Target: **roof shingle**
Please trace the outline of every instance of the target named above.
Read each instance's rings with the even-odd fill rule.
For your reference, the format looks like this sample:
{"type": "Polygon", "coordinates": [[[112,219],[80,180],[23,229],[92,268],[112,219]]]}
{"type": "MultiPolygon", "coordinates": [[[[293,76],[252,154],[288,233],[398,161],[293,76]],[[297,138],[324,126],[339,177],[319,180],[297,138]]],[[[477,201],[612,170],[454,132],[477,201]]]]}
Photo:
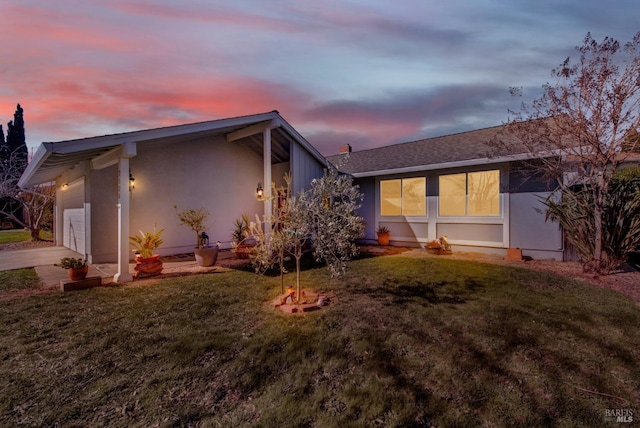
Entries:
{"type": "Polygon", "coordinates": [[[489,159],[492,148],[486,144],[499,134],[503,129],[503,125],[472,131],[386,146],[378,148],[352,152],[349,156],[347,163],[343,162],[346,155],[342,154],[326,157],[331,162],[339,166],[341,172],[352,174],[364,173],[376,171],[385,171],[405,168],[435,165],[456,162],[489,159]]]}

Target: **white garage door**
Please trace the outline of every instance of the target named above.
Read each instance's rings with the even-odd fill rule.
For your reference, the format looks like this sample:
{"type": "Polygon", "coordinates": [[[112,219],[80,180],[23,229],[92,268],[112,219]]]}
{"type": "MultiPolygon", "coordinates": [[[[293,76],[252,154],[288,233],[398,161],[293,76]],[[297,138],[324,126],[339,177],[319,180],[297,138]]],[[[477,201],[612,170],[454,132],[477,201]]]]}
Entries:
{"type": "Polygon", "coordinates": [[[65,209],[63,213],[63,219],[64,223],[63,232],[63,246],[84,255],[85,253],[85,212],[84,208],[78,208],[76,209],[65,209]]]}

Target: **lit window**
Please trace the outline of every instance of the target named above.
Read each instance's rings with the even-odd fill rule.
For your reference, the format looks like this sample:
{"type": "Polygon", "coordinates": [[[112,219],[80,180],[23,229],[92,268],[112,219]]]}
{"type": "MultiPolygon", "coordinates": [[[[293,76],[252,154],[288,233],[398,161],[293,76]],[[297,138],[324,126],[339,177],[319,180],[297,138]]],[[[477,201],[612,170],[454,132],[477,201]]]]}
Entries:
{"type": "Polygon", "coordinates": [[[426,216],[426,178],[421,177],[411,178],[388,180],[380,180],[380,211],[382,216],[426,216]]]}
{"type": "Polygon", "coordinates": [[[439,216],[500,216],[500,208],[499,187],[500,177],[499,170],[443,175],[439,177],[439,216]]]}
{"type": "Polygon", "coordinates": [[[495,216],[500,214],[499,191],[499,170],[468,173],[468,215],[473,216],[495,216]]]}
{"type": "Polygon", "coordinates": [[[439,177],[439,212],[441,216],[462,216],[466,215],[466,174],[453,174],[449,175],[443,175],[439,177]]]}

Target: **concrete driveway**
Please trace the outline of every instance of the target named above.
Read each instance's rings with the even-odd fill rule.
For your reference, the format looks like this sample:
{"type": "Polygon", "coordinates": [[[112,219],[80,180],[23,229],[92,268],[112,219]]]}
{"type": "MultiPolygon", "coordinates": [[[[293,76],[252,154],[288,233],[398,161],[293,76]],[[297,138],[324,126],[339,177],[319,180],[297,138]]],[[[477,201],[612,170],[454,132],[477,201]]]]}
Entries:
{"type": "MultiPolygon", "coordinates": [[[[67,257],[82,258],[82,255],[64,247],[58,246],[11,250],[0,251],[0,271],[11,270],[25,268],[35,268],[36,272],[41,280],[44,286],[58,285],[60,280],[68,278],[66,270],[53,265],[59,262],[61,258],[67,257]]],[[[89,276],[96,276],[107,277],[114,275],[110,272],[105,272],[91,265],[89,271],[89,276]]]]}

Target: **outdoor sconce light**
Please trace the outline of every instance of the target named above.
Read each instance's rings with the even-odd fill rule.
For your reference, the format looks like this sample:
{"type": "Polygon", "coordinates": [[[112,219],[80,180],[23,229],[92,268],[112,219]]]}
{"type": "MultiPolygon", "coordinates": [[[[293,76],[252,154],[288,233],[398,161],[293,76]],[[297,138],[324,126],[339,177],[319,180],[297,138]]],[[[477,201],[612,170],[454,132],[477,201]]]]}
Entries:
{"type": "Polygon", "coordinates": [[[132,175],[130,170],[129,172],[129,191],[132,191],[134,188],[135,190],[135,179],[132,175]]]}
{"type": "Polygon", "coordinates": [[[64,183],[61,187],[61,188],[63,191],[68,189],[69,186],[68,183],[64,183]]]}
{"type": "Polygon", "coordinates": [[[258,200],[262,200],[264,195],[262,183],[260,182],[259,182],[256,189],[256,196],[258,200]]]}

